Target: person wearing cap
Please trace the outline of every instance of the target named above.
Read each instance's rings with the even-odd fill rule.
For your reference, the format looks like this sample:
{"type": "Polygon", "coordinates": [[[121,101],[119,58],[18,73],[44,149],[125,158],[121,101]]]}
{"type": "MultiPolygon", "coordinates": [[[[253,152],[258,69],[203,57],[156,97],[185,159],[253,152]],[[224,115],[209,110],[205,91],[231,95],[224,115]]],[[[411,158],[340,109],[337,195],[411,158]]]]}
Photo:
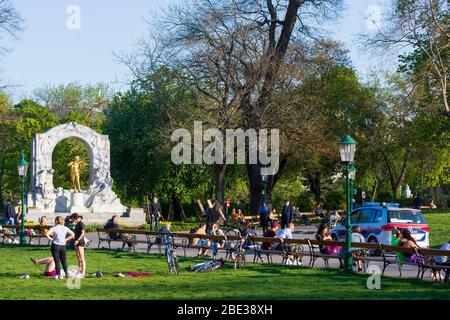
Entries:
{"type": "Polygon", "coordinates": [[[72,221],[76,224],[74,232],[75,235],[74,240],[74,244],[75,248],[81,277],[85,276],[86,270],[86,264],[84,250],[86,243],[85,239],[86,229],[84,224],[82,221],[83,217],[74,212],[71,217],[72,221]]]}

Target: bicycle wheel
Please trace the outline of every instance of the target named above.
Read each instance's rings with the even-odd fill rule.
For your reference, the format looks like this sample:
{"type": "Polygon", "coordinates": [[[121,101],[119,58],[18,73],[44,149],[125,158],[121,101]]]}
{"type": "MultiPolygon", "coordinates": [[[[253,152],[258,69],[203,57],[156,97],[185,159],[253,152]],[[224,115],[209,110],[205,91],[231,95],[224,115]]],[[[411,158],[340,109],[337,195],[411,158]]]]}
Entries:
{"type": "Polygon", "coordinates": [[[178,269],[177,264],[176,257],[175,257],[170,253],[169,252],[168,259],[168,263],[169,273],[174,274],[178,274],[178,269]]]}
{"type": "Polygon", "coordinates": [[[235,229],[228,229],[225,233],[226,238],[228,239],[227,244],[229,248],[238,248],[240,241],[236,239],[237,240],[230,240],[230,237],[239,237],[240,235],[240,234],[239,230],[235,229]]]}
{"type": "Polygon", "coordinates": [[[237,270],[243,270],[245,268],[246,260],[245,255],[241,253],[237,254],[234,260],[234,269],[237,270]]]}

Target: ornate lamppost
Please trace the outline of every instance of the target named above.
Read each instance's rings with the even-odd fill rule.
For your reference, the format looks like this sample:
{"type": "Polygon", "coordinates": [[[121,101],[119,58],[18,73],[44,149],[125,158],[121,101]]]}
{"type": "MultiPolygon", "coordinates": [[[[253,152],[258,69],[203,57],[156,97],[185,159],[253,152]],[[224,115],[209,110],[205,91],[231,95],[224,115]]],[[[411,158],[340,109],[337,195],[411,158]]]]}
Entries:
{"type": "Polygon", "coordinates": [[[346,229],[346,238],[345,259],[345,270],[351,272],[353,267],[353,262],[351,248],[351,236],[352,232],[351,217],[352,200],[351,191],[352,193],[351,179],[352,165],[354,169],[354,157],[356,149],[356,144],[357,144],[353,138],[349,136],[345,136],[339,144],[340,155],[341,157],[341,161],[345,166],[346,185],[347,201],[346,229]]]}
{"type": "Polygon", "coordinates": [[[27,174],[28,164],[24,157],[24,155],[22,152],[21,157],[21,158],[18,163],[18,173],[22,184],[21,195],[22,200],[21,211],[21,224],[20,239],[20,243],[21,245],[25,245],[27,241],[26,242],[25,225],[25,215],[26,211],[25,206],[25,183],[27,174]]]}

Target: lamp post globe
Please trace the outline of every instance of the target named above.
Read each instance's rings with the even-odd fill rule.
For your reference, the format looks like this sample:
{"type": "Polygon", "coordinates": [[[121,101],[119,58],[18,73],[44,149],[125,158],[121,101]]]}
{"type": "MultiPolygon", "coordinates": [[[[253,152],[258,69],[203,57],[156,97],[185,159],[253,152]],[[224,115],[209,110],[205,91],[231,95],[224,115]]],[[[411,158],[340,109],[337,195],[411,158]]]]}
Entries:
{"type": "Polygon", "coordinates": [[[349,136],[345,136],[339,143],[339,149],[341,158],[341,162],[345,165],[346,187],[347,199],[346,230],[346,234],[345,257],[345,271],[351,272],[353,268],[353,261],[351,249],[351,239],[352,231],[351,218],[352,198],[351,194],[352,190],[352,180],[354,180],[356,172],[354,165],[354,160],[356,149],[357,142],[353,138],[349,136]]]}
{"type": "Polygon", "coordinates": [[[267,200],[267,188],[268,176],[266,175],[262,175],[262,180],[264,184],[264,188],[263,193],[264,191],[263,200],[265,203],[267,200]]]}
{"type": "Polygon", "coordinates": [[[18,163],[18,174],[20,178],[22,184],[21,195],[22,200],[21,201],[21,223],[20,240],[20,244],[22,245],[26,244],[25,223],[25,215],[26,211],[25,206],[25,184],[27,173],[28,167],[28,163],[25,159],[24,155],[22,152],[21,157],[21,158],[18,163]]]}
{"type": "Polygon", "coordinates": [[[341,162],[345,164],[353,163],[356,150],[356,146],[357,144],[355,140],[351,137],[350,136],[346,136],[342,138],[341,142],[339,142],[339,147],[341,159],[341,162]]]}

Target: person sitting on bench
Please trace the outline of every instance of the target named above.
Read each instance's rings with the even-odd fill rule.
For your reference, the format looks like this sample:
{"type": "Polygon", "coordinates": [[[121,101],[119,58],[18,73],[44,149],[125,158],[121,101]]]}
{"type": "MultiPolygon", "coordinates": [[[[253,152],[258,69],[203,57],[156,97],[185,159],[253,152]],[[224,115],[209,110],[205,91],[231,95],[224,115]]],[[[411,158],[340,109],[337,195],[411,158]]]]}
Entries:
{"type": "MultiPolygon", "coordinates": [[[[294,223],[290,222],[292,223],[288,223],[285,229],[281,229],[277,232],[276,236],[281,240],[279,241],[284,242],[284,239],[293,239],[292,231],[293,233],[295,229],[295,227],[294,223]]],[[[283,250],[282,245],[281,243],[277,246],[276,250],[283,250]]]]}
{"type": "MultiPolygon", "coordinates": [[[[354,243],[362,243],[366,242],[364,237],[361,233],[361,229],[359,226],[355,225],[352,227],[351,242],[354,243]]],[[[364,251],[359,248],[352,248],[352,253],[354,261],[354,263],[358,266],[358,270],[360,273],[363,269],[363,262],[359,259],[364,255],[364,251]]]]}
{"type": "MultiPolygon", "coordinates": [[[[113,233],[109,233],[109,238],[112,240],[124,240],[130,249],[133,245],[132,242],[132,238],[131,236],[127,234],[113,233]]],[[[118,215],[114,215],[110,220],[108,220],[104,227],[104,229],[120,229],[119,221],[119,217],[118,215]]]]}
{"type": "MultiPolygon", "coordinates": [[[[209,258],[209,256],[207,253],[208,249],[203,247],[205,247],[209,245],[209,243],[208,239],[194,238],[193,240],[193,244],[202,247],[200,248],[199,248],[197,253],[197,257],[200,257],[209,258]]],[[[195,233],[195,234],[200,235],[206,235],[206,224],[202,223],[203,224],[200,224],[198,229],[195,233]]]]}
{"type": "MultiPolygon", "coordinates": [[[[172,236],[168,235],[166,236],[160,236],[155,239],[155,243],[158,244],[165,244],[169,243],[169,244],[173,242],[172,236]]],[[[164,224],[162,228],[160,228],[159,232],[164,233],[170,233],[171,224],[167,223],[165,224],[164,224]]]]}
{"type": "MultiPolygon", "coordinates": [[[[278,222],[277,221],[273,221],[275,222],[272,222],[271,228],[267,229],[263,236],[265,238],[275,238],[280,226],[278,222]]],[[[269,250],[272,248],[272,244],[269,242],[263,242],[261,246],[262,250],[269,250]]]]}
{"type": "MultiPolygon", "coordinates": [[[[435,259],[435,264],[438,266],[445,266],[450,267],[450,256],[436,256],[435,259]]],[[[440,247],[440,250],[450,250],[450,239],[447,243],[440,247]]],[[[448,282],[449,281],[450,273],[450,269],[446,269],[445,274],[444,282],[448,282]]]]}

